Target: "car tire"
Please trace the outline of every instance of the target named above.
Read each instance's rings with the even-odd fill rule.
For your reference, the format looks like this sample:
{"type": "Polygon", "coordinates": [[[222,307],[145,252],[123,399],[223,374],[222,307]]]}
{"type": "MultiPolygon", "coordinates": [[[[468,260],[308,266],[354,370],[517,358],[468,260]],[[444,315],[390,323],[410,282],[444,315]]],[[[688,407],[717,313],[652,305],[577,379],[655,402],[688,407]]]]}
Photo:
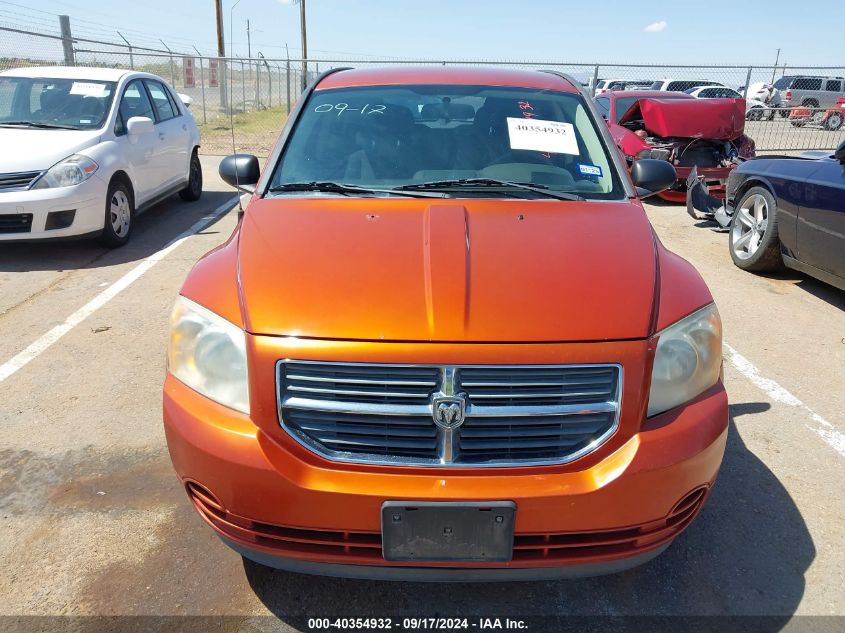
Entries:
{"type": "Polygon", "coordinates": [[[790,113],[790,109],[786,107],[782,107],[778,109],[778,114],[779,114],[781,118],[786,118],[788,117],[790,113]]]}
{"type": "Polygon", "coordinates": [[[746,115],[746,119],[750,121],[760,121],[763,117],[762,112],[762,108],[758,107],[752,107],[746,115]]]}
{"type": "Polygon", "coordinates": [[[192,202],[197,200],[201,197],[203,184],[202,177],[202,166],[195,149],[191,157],[189,168],[189,176],[188,183],[185,188],[179,191],[179,196],[183,201],[192,202]]]}
{"type": "Polygon", "coordinates": [[[831,131],[835,131],[842,127],[843,123],[845,123],[845,115],[840,112],[832,112],[825,121],[824,124],[825,129],[831,131]]]}
{"type": "Polygon", "coordinates": [[[107,191],[104,219],[104,227],[100,239],[101,243],[111,249],[125,245],[129,240],[132,231],[135,215],[134,203],[132,195],[126,184],[120,180],[116,179],[111,182],[107,191]]]}
{"type": "Polygon", "coordinates": [[[729,234],[729,251],[734,264],[743,270],[757,272],[774,271],[783,267],[777,223],[777,202],[769,191],[762,187],[753,187],[744,194],[736,206],[730,225],[729,234]]]}

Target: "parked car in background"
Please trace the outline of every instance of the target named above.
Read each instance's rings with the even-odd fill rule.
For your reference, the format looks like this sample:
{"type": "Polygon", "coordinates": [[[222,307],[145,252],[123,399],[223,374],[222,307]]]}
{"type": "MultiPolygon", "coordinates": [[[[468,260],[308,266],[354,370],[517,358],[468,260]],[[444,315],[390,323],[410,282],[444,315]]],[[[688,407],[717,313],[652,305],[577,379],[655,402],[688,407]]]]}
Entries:
{"type": "Polygon", "coordinates": [[[671,253],[656,239],[639,198],[674,183],[676,173],[666,161],[640,160],[629,175],[589,97],[567,77],[549,72],[435,66],[331,71],[318,78],[299,100],[261,174],[255,156],[235,155],[221,161],[220,177],[255,193],[232,237],[193,267],[175,304],[163,411],[170,456],[194,508],[230,547],[259,564],[305,572],[353,577],[456,581],[543,578],[615,572],[653,558],[695,519],[716,478],[727,436],[728,408],[721,376],[721,324],[709,290],[691,264],[671,253]],[[473,116],[458,120],[420,116],[432,97],[473,116]]]}
{"type": "Polygon", "coordinates": [[[596,84],[594,92],[595,96],[597,96],[605,92],[610,91],[613,86],[620,87],[625,85],[624,80],[616,79],[599,79],[596,84]]]}
{"type": "Polygon", "coordinates": [[[840,97],[834,107],[826,110],[802,107],[792,108],[789,113],[789,120],[792,125],[796,127],[800,127],[811,124],[818,125],[830,131],[835,131],[841,129],[845,120],[845,97],[840,97]]]}
{"type": "Polygon", "coordinates": [[[630,166],[643,157],[666,160],[672,163],[678,175],[678,181],[670,188],[657,194],[663,199],[682,203],[686,198],[686,180],[693,166],[698,167],[698,173],[705,177],[713,195],[724,196],[724,185],[729,174],[740,161],[755,156],[754,141],[744,134],[745,104],[744,99],[697,99],[683,92],[637,91],[609,92],[595,99],[597,107],[607,121],[613,139],[630,166]]]}
{"type": "Polygon", "coordinates": [[[197,152],[201,138],[194,120],[171,87],[158,76],[125,70],[82,67],[32,67],[0,72],[0,165],[0,241],[99,236],[103,243],[113,248],[129,241],[136,213],[177,192],[186,201],[198,200],[202,192],[202,170],[197,152]]]}
{"type": "Polygon", "coordinates": [[[845,81],[842,77],[820,76],[784,76],[777,80],[774,85],[780,92],[783,108],[801,107],[817,109],[826,109],[834,107],[839,98],[845,96],[845,81]]]}
{"type": "MultiPolygon", "coordinates": [[[[774,112],[786,117],[786,111],[782,109],[783,107],[781,94],[779,90],[773,83],[755,82],[748,86],[748,90],[744,92],[748,101],[758,101],[763,103],[774,112]]],[[[743,88],[740,88],[740,92],[743,92],[743,88]]]]}
{"type": "MultiPolygon", "coordinates": [[[[738,91],[722,86],[698,86],[686,90],[684,92],[696,98],[716,98],[745,99],[738,91]]],[[[746,106],[746,120],[752,120],[773,119],[776,111],[766,103],[756,99],[749,99],[745,98],[746,106]]]]}
{"type": "Polygon", "coordinates": [[[698,211],[714,219],[724,227],[729,227],[729,250],[734,263],[742,269],[755,272],[776,271],[784,266],[798,270],[845,290],[845,142],[841,142],[834,155],[819,157],[768,156],[745,162],[732,173],[728,181],[727,196],[724,202],[709,197],[694,174],[690,176],[687,205],[690,212],[698,211]]]}
{"type": "Polygon", "coordinates": [[[634,90],[647,89],[653,84],[652,80],[621,80],[619,79],[613,80],[601,79],[597,84],[595,91],[595,96],[611,91],[622,90],[634,90]]]}
{"type": "Polygon", "coordinates": [[[705,86],[723,86],[718,82],[706,80],[667,79],[652,82],[650,89],[657,91],[664,91],[683,92],[691,88],[705,86]]]}

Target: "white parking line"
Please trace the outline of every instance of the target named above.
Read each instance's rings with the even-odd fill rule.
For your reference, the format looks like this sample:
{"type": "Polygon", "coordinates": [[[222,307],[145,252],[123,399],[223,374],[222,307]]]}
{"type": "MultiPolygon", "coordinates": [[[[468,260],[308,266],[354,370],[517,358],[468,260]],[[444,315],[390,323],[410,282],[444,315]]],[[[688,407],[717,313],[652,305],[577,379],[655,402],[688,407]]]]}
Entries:
{"type": "Polygon", "coordinates": [[[820,436],[822,440],[845,458],[845,434],[835,429],[833,425],[811,409],[798,398],[773,380],[763,377],[757,368],[746,358],[725,342],[724,348],[727,353],[726,358],[741,374],[747,378],[773,400],[803,410],[809,420],[804,423],[806,427],[820,436]]]}
{"type": "Polygon", "coordinates": [[[40,337],[26,348],[0,366],[0,384],[37,357],[59,340],[72,329],[107,303],[153,267],[188,238],[201,230],[233,207],[239,201],[236,196],[222,204],[172,240],[160,250],[147,257],[136,266],[71,315],[62,323],[56,326],[40,337]]]}

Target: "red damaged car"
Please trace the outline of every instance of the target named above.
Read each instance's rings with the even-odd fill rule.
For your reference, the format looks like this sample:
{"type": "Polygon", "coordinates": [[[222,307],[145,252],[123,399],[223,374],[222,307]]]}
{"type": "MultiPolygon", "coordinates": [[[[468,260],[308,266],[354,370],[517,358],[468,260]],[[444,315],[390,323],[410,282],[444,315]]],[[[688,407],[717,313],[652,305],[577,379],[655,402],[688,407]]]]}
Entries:
{"type": "Polygon", "coordinates": [[[685,93],[665,91],[617,91],[603,94],[594,100],[607,122],[614,141],[630,165],[640,157],[670,161],[676,169],[678,180],[674,186],[658,195],[668,201],[685,202],[687,178],[693,166],[708,186],[710,195],[719,198],[725,198],[725,183],[730,172],[742,161],[755,156],[754,141],[744,134],[745,114],[746,108],[744,99],[697,99],[685,93]]]}

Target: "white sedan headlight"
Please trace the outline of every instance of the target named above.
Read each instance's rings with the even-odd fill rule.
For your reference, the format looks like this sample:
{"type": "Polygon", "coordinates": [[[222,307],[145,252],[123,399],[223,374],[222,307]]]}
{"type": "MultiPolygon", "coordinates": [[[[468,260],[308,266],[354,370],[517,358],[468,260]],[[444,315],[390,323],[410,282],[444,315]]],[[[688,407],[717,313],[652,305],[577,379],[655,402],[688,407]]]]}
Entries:
{"type": "Polygon", "coordinates": [[[171,331],[168,361],[168,369],[176,378],[203,395],[223,405],[249,414],[249,395],[244,330],[185,297],[180,296],[177,300],[171,316],[171,331]]]}
{"type": "Polygon", "coordinates": [[[722,356],[722,332],[721,321],[715,304],[710,304],[668,327],[659,333],[653,368],[647,415],[651,417],[689,401],[714,385],[719,379],[722,356]]]}
{"type": "Polygon", "coordinates": [[[52,167],[33,185],[33,189],[39,189],[61,187],[76,185],[85,181],[95,173],[99,166],[94,160],[79,154],[74,154],[64,159],[52,167]]]}

